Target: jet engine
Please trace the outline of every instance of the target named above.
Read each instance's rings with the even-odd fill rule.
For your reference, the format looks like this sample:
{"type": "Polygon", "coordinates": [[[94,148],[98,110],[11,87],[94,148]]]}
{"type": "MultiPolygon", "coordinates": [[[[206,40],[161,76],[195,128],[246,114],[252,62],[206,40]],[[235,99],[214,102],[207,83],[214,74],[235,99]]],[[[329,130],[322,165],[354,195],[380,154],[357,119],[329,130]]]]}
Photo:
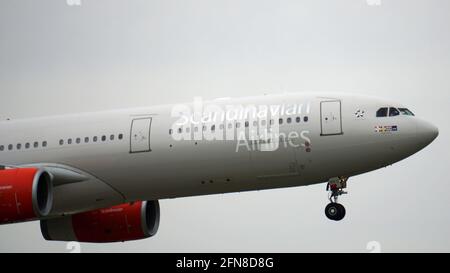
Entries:
{"type": "Polygon", "coordinates": [[[155,235],[159,227],[160,214],[159,201],[142,201],[140,202],[129,203],[109,208],[96,210],[53,219],[41,220],[41,231],[43,236],[46,240],[57,241],[73,241],[95,243],[101,243],[122,242],[147,238],[155,235]]]}
{"type": "Polygon", "coordinates": [[[53,201],[53,193],[52,176],[44,170],[36,168],[13,168],[9,169],[0,169],[0,224],[5,224],[35,220],[48,215],[52,209],[53,201]]]}

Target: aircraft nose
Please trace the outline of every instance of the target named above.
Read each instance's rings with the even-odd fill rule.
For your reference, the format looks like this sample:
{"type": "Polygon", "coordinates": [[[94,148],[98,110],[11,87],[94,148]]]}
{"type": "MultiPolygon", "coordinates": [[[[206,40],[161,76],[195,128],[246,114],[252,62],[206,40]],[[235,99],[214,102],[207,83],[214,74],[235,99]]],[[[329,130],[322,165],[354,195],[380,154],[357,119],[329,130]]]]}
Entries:
{"type": "Polygon", "coordinates": [[[426,146],[430,144],[437,138],[439,134],[439,130],[436,126],[429,122],[420,120],[417,125],[417,137],[419,141],[422,145],[426,146]]]}

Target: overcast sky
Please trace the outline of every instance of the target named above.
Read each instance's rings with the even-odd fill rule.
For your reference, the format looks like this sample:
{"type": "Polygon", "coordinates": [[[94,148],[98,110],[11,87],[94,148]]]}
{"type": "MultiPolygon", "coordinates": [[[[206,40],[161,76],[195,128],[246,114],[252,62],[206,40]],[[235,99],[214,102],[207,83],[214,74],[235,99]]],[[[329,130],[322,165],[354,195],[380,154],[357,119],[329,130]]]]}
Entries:
{"type": "MultiPolygon", "coordinates": [[[[450,1],[446,0],[276,0],[81,0],[81,6],[67,5],[78,0],[1,0],[0,8],[0,118],[17,118],[192,101],[196,95],[204,98],[233,97],[274,93],[305,91],[349,92],[379,96],[404,103],[419,116],[436,124],[440,129],[440,137],[428,148],[416,155],[391,167],[351,178],[348,189],[350,194],[340,199],[347,209],[347,219],[338,223],[331,222],[324,216],[324,207],[328,203],[325,185],[286,189],[161,201],[161,223],[158,235],[154,238],[135,242],[101,245],[82,244],[82,251],[171,252],[220,252],[227,251],[250,252],[308,252],[349,251],[366,252],[367,242],[379,241],[382,251],[450,251],[450,183],[449,179],[450,53],[450,1]]],[[[41,236],[38,222],[0,227],[0,252],[18,251],[67,252],[65,243],[46,242],[41,236]]]]}

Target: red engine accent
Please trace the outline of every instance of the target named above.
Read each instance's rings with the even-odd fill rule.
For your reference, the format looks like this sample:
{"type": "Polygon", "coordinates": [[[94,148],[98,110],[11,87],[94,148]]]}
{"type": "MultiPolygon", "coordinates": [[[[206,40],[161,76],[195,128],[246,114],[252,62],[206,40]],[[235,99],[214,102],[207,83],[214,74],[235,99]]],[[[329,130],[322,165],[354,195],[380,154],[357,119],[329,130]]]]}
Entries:
{"type": "Polygon", "coordinates": [[[144,233],[143,229],[142,214],[142,202],[137,202],[132,204],[126,204],[113,207],[106,209],[102,209],[73,215],[72,222],[74,233],[78,240],[82,242],[113,242],[135,240],[147,237],[144,233]]]}
{"type": "Polygon", "coordinates": [[[120,242],[147,238],[156,235],[159,225],[160,213],[158,201],[143,201],[111,207],[107,209],[103,209],[81,213],[69,216],[51,219],[41,221],[41,232],[46,240],[59,241],[74,241],[96,243],[120,242]]]}
{"type": "Polygon", "coordinates": [[[0,170],[0,224],[11,223],[32,220],[47,215],[51,208],[52,203],[51,194],[51,184],[50,177],[45,172],[35,168],[19,168],[15,169],[10,169],[0,170]]]}

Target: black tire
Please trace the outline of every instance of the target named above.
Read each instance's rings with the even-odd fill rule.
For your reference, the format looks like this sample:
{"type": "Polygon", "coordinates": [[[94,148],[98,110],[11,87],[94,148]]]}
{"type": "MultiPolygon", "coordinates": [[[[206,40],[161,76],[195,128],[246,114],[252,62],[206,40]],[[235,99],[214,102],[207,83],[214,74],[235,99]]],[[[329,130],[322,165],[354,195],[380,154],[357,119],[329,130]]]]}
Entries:
{"type": "Polygon", "coordinates": [[[335,221],[340,221],[345,217],[346,213],[345,207],[343,205],[336,203],[331,203],[327,205],[325,209],[325,215],[326,215],[328,219],[335,221]]]}
{"type": "Polygon", "coordinates": [[[325,214],[328,219],[335,221],[338,219],[339,211],[338,204],[336,203],[331,203],[327,205],[325,209],[325,214]]]}
{"type": "Polygon", "coordinates": [[[344,219],[346,214],[346,210],[344,206],[340,204],[337,204],[338,208],[338,216],[336,220],[336,221],[340,221],[344,219]]]}

